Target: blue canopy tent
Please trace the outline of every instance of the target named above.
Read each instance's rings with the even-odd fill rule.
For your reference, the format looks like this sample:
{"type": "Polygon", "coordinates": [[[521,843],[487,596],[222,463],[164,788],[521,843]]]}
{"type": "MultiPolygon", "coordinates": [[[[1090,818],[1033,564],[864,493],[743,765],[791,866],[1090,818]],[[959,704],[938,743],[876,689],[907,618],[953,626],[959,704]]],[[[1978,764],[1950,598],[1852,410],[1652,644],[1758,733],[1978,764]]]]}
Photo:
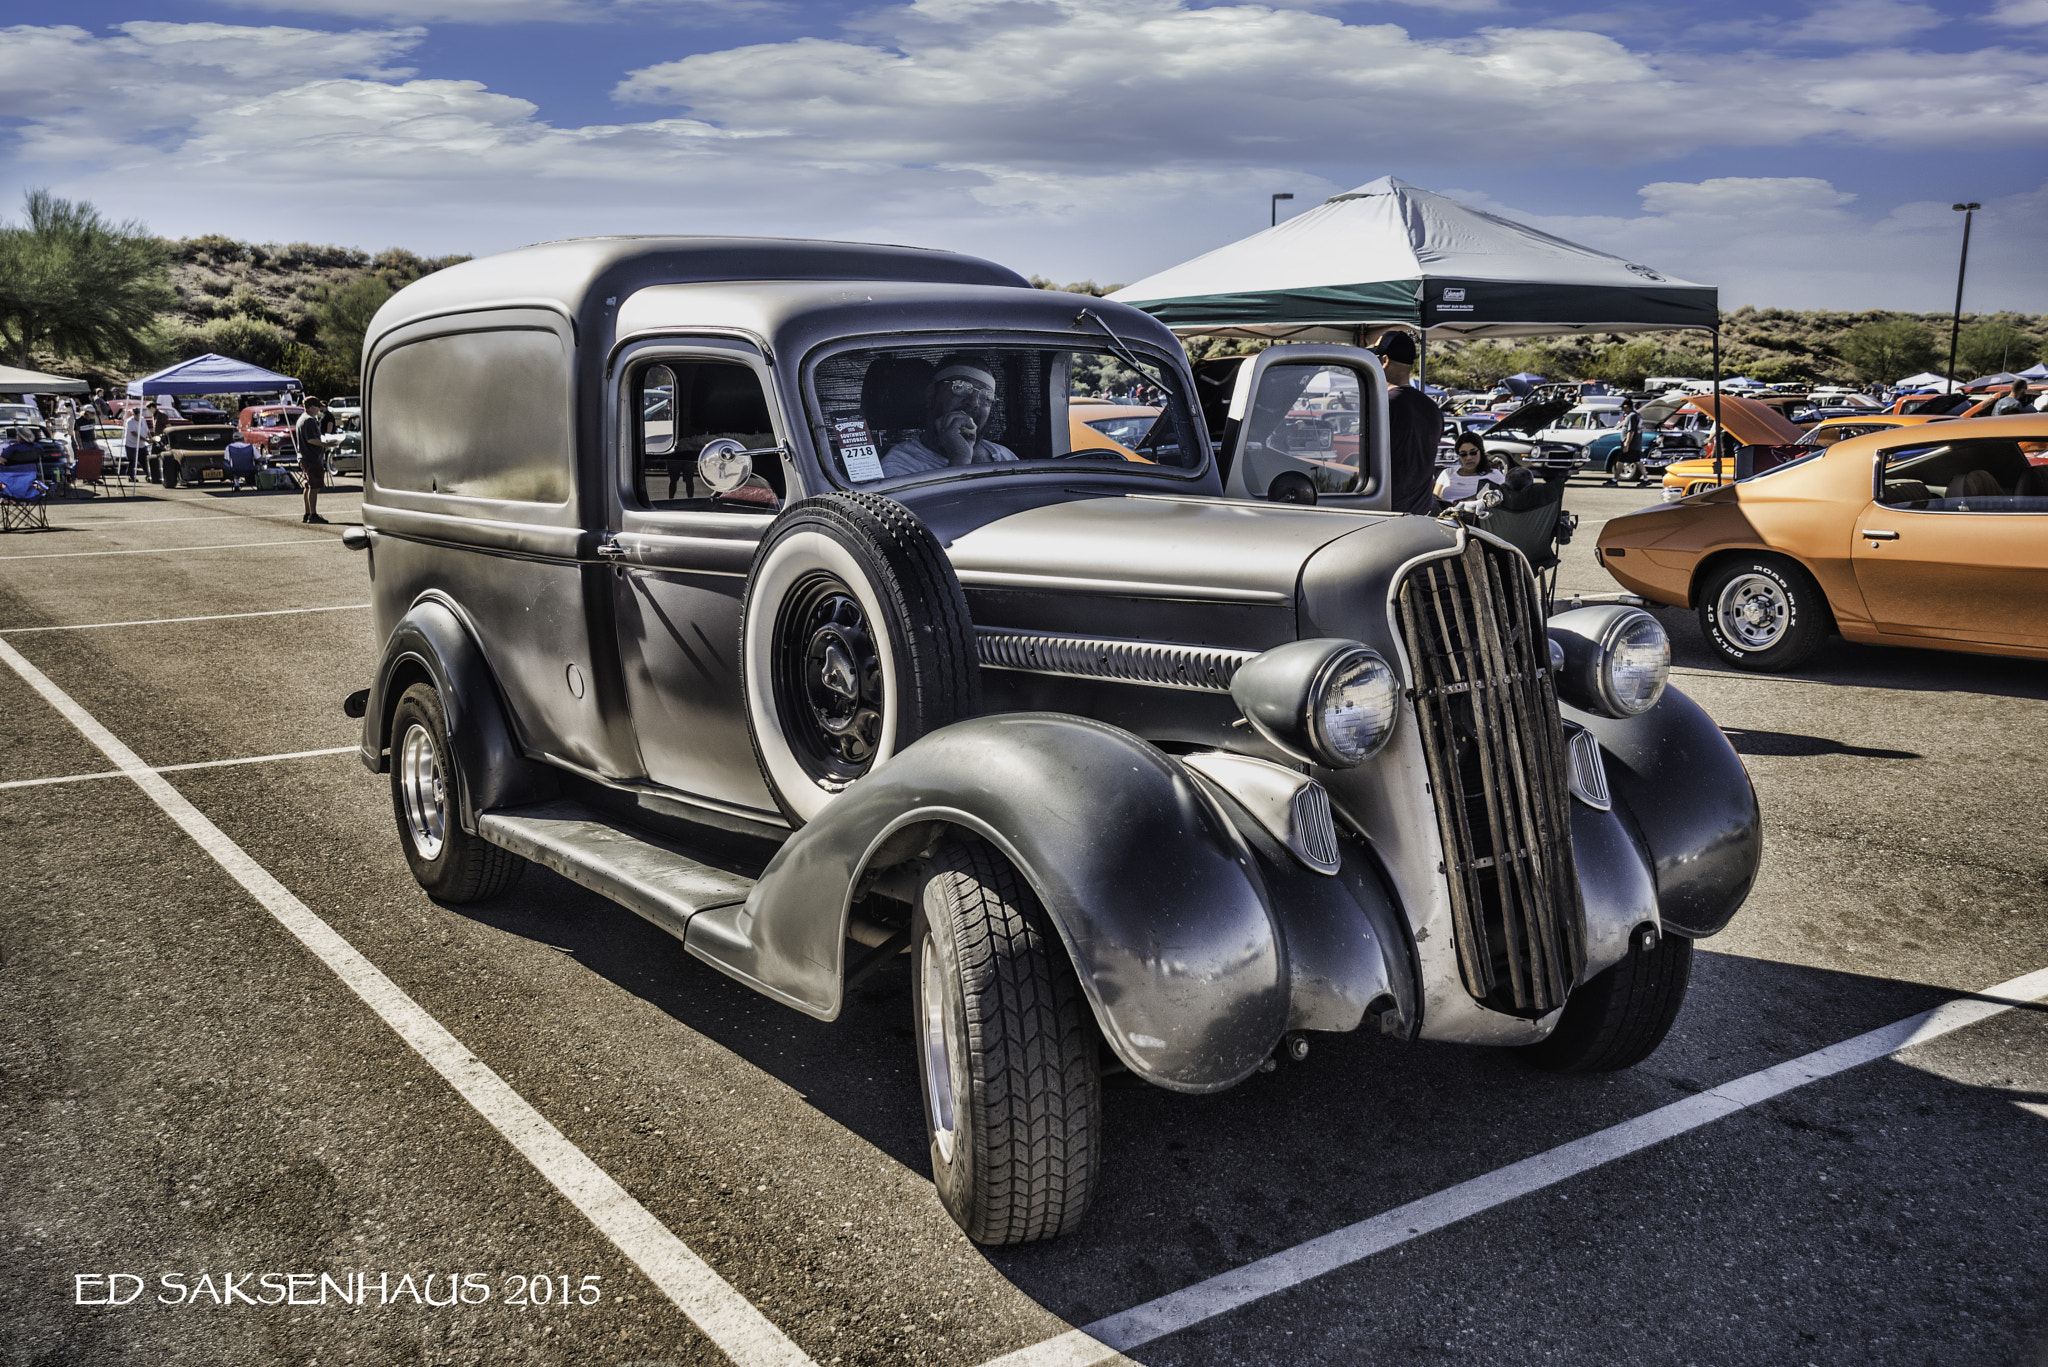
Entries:
{"type": "Polygon", "coordinates": [[[2029,368],[2017,373],[2018,378],[2034,381],[2048,380],[2048,363],[2038,363],[2029,368]]]}
{"type": "Polygon", "coordinates": [[[302,386],[297,379],[214,353],[208,353],[128,383],[126,391],[129,396],[267,393],[299,390],[302,386]]]}
{"type": "Polygon", "coordinates": [[[1501,383],[1516,397],[1526,397],[1536,385],[1548,382],[1545,376],[1524,372],[1506,377],[1501,383]]]}

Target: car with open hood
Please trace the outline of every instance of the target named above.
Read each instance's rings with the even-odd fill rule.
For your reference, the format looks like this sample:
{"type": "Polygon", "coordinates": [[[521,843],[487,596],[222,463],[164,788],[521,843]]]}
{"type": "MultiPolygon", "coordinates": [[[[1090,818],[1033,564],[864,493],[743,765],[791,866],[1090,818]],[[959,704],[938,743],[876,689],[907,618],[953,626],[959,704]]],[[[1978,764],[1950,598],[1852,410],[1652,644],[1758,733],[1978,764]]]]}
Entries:
{"type": "Polygon", "coordinates": [[[1624,588],[1657,602],[1696,610],[1704,639],[1721,658],[1740,668],[1770,672],[1797,668],[1834,632],[1857,642],[2048,658],[2048,469],[2028,459],[2026,447],[2048,439],[2048,414],[1907,424],[1802,449],[1796,458],[1673,502],[1609,519],[1595,548],[1601,563],[1624,588]]]}
{"type": "Polygon", "coordinates": [[[1807,430],[1791,422],[1774,406],[1748,398],[1725,394],[1717,402],[1712,395],[1689,397],[1683,407],[1705,423],[1699,433],[1702,455],[1670,461],[1666,466],[1661,483],[1663,500],[1672,501],[1746,477],[1803,455],[1809,449],[1801,446],[1807,430]]]}
{"type": "Polygon", "coordinates": [[[1129,306],[1036,289],[1007,268],[951,253],[852,244],[712,238],[608,238],[537,246],[435,272],[389,299],[366,332],[363,524],[342,539],[366,555],[376,650],[345,710],[362,719],[362,761],[388,778],[400,852],[423,887],[447,903],[492,897],[535,861],[647,918],[704,963],[789,1008],[829,1022],[873,973],[900,974],[934,1180],[944,1207],[978,1241],[1013,1244],[1074,1229],[1101,1175],[1105,1071],[1178,1093],[1210,1094],[1350,1034],[1516,1049],[1533,1065],[1566,1072],[1625,1068],[1658,1046],[1683,999],[1694,941],[1722,930],[1749,892],[1761,846],[1755,793],[1721,730],[1667,680],[1669,643],[1649,613],[1613,602],[1550,615],[1524,554],[1471,522],[1392,513],[1385,380],[1372,354],[1345,346],[1277,345],[1199,382],[1171,330],[1129,306]],[[1158,408],[1138,460],[1074,438],[1096,374],[1140,373],[1158,408]],[[1316,394],[1360,393],[1358,454],[1346,465],[1301,427],[1316,394]]]}
{"type": "Polygon", "coordinates": [[[1481,433],[1487,453],[1547,474],[1574,473],[1586,463],[1585,442],[1561,440],[1547,435],[1578,405],[1574,396],[1562,396],[1543,399],[1532,398],[1481,433]]]}

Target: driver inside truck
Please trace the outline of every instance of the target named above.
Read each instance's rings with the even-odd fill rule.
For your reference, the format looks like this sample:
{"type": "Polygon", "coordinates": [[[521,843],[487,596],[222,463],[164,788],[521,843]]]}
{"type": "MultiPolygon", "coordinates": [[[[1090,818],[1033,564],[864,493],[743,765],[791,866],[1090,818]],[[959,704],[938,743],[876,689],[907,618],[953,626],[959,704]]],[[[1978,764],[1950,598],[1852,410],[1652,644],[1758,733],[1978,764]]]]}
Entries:
{"type": "Polygon", "coordinates": [[[973,464],[1017,461],[1018,457],[1008,448],[984,438],[997,402],[997,383],[990,371],[964,360],[950,359],[940,365],[925,391],[924,421],[920,430],[894,444],[882,458],[883,473],[888,478],[973,464]]]}

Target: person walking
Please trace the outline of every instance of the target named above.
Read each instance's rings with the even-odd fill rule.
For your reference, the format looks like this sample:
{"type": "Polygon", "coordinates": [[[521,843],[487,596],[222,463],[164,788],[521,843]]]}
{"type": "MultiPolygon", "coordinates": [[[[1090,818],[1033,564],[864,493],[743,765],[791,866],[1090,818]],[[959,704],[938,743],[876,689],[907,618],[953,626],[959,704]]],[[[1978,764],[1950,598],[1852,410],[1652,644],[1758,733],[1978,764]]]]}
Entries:
{"type": "Polygon", "coordinates": [[[140,404],[130,408],[123,424],[123,444],[130,474],[139,478],[146,469],[150,435],[149,423],[140,404]]]}
{"type": "MultiPolygon", "coordinates": [[[[1620,448],[1613,465],[1632,465],[1637,471],[1636,487],[1642,487],[1648,483],[1642,463],[1641,417],[1632,398],[1625,398],[1620,408],[1622,437],[1620,448]]],[[[1613,473],[1603,483],[1603,487],[1617,487],[1618,479],[1613,473]]]]}
{"type": "Polygon", "coordinates": [[[317,508],[318,496],[325,486],[326,452],[323,437],[323,421],[326,410],[325,402],[316,396],[308,396],[304,401],[301,416],[294,422],[294,439],[302,479],[305,510],[302,522],[314,524],[325,524],[328,520],[318,514],[317,508]]]}
{"type": "Polygon", "coordinates": [[[1432,491],[1437,450],[1444,419],[1443,412],[1429,397],[1410,384],[1418,352],[1413,335],[1397,330],[1386,333],[1371,349],[1380,361],[1388,383],[1388,407],[1391,499],[1394,512],[1434,515],[1437,502],[1432,491]]]}

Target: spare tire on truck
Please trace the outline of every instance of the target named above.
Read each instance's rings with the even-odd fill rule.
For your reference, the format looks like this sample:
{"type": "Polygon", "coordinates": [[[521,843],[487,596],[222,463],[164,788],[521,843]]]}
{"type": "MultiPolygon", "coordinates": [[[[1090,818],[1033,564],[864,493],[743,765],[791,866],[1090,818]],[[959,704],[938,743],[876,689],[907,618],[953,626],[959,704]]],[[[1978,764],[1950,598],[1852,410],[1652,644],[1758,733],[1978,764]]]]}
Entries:
{"type": "Polygon", "coordinates": [[[740,654],[742,695],[755,754],[772,795],[793,826],[802,826],[860,777],[926,733],[977,713],[978,667],[965,595],[945,553],[929,530],[903,505],[879,495],[837,492],[795,503],[775,520],[755,557],[742,598],[740,654]]]}

